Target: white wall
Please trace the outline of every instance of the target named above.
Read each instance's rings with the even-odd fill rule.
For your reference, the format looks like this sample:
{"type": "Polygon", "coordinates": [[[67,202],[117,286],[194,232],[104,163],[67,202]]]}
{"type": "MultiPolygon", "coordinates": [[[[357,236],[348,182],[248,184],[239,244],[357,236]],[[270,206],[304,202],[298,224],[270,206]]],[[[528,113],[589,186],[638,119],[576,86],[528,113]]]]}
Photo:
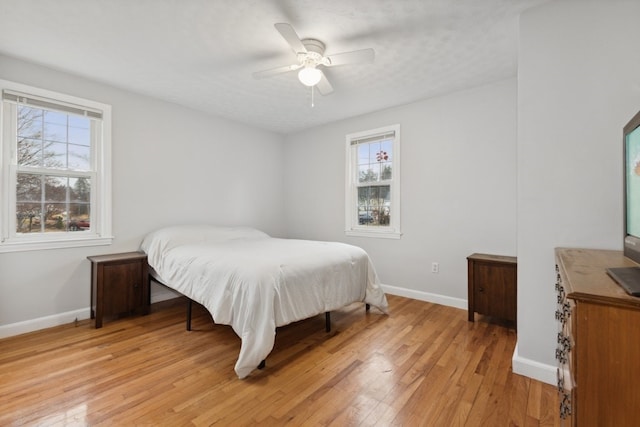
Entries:
{"type": "Polygon", "coordinates": [[[556,345],[554,248],[563,246],[614,249],[622,248],[622,127],[640,108],[640,58],[638,54],[640,2],[556,2],[525,12],[521,17],[518,87],[518,244],[519,271],[518,342],[514,363],[515,371],[555,384],[555,351],[556,345]]]}
{"type": "Polygon", "coordinates": [[[342,241],[362,246],[371,254],[383,282],[400,294],[464,307],[466,303],[466,258],[472,251],[519,255],[518,345],[514,359],[514,370],[551,383],[555,382],[554,247],[567,246],[620,249],[622,240],[622,125],[640,109],[640,59],[634,46],[640,39],[639,2],[560,2],[548,4],[524,13],[521,19],[519,76],[513,79],[331,124],[284,138],[183,108],[0,56],[0,78],[113,104],[114,222],[115,243],[110,247],[0,254],[0,336],[4,325],[63,314],[88,313],[89,267],[86,255],[133,250],[147,231],[165,224],[193,221],[252,224],[274,234],[290,237],[342,241]],[[404,235],[400,241],[344,237],[344,135],[400,122],[402,135],[402,223],[404,235]],[[440,262],[440,274],[430,274],[430,263],[440,262]]]}
{"type": "Polygon", "coordinates": [[[49,325],[53,322],[88,317],[90,293],[90,265],[86,257],[90,255],[137,250],[143,236],[151,230],[168,224],[202,222],[253,225],[275,236],[283,235],[283,137],[278,134],[254,129],[179,106],[124,91],[0,55],[0,78],[111,104],[113,109],[112,155],[113,171],[113,223],[114,243],[109,246],[0,254],[0,336],[49,325]]]}
{"type": "Polygon", "coordinates": [[[361,246],[370,254],[382,281],[389,292],[466,308],[467,284],[467,256],[474,252],[516,255],[516,80],[510,79],[474,89],[370,114],[287,136],[286,143],[285,204],[287,236],[299,238],[341,241],[361,246]],[[346,237],[344,233],[345,173],[345,134],[371,129],[396,123],[401,125],[402,238],[398,240],[346,237]],[[430,273],[431,262],[440,262],[440,274],[430,273]]]}

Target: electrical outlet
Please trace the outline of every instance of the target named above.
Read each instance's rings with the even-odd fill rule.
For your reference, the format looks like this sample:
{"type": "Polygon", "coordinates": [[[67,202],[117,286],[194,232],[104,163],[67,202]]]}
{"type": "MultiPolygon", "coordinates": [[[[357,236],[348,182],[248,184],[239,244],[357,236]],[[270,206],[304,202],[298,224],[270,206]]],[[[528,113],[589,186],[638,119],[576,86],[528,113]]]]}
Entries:
{"type": "Polygon", "coordinates": [[[433,262],[431,268],[431,272],[434,273],[438,273],[439,271],[439,263],[435,262],[433,262]]]}

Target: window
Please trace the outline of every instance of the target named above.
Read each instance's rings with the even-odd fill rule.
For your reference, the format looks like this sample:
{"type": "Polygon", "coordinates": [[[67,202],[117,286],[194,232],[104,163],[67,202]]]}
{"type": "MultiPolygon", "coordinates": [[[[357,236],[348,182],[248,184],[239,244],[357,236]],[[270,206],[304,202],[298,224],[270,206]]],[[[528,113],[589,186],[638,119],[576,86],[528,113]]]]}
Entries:
{"type": "Polygon", "coordinates": [[[399,124],[363,132],[354,133],[346,136],[347,164],[346,171],[346,235],[357,236],[393,238],[400,238],[400,145],[399,124]]]}
{"type": "Polygon", "coordinates": [[[1,151],[0,195],[2,202],[0,213],[0,252],[109,244],[111,239],[110,160],[110,106],[95,102],[0,80],[2,99],[0,114],[2,132],[0,141],[1,151]]]}

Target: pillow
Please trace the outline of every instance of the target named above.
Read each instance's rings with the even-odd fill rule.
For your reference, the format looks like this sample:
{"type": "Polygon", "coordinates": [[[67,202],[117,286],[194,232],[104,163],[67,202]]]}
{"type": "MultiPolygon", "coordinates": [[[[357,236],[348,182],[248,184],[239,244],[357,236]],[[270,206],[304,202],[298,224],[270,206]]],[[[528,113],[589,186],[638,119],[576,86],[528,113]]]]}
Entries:
{"type": "Polygon", "coordinates": [[[172,226],[159,229],[150,233],[145,236],[141,244],[140,249],[150,255],[154,254],[159,255],[170,249],[187,244],[211,242],[220,242],[237,239],[257,239],[270,237],[265,233],[252,227],[226,227],[203,224],[195,224],[191,225],[186,225],[172,226]]]}

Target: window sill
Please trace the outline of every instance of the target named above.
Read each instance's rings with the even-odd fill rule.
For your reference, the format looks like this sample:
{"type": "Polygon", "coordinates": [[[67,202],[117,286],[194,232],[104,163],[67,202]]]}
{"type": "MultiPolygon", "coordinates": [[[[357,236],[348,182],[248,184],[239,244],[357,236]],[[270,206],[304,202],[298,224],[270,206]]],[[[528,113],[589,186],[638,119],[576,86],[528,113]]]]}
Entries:
{"type": "Polygon", "coordinates": [[[348,236],[357,237],[379,238],[390,239],[401,239],[402,233],[395,231],[373,231],[358,229],[356,230],[345,230],[345,234],[348,236]]]}
{"type": "Polygon", "coordinates": [[[68,248],[111,245],[114,237],[98,237],[94,235],[83,238],[52,240],[34,240],[28,241],[24,240],[8,239],[1,243],[0,244],[0,253],[16,252],[38,250],[59,249],[68,248]]]}

